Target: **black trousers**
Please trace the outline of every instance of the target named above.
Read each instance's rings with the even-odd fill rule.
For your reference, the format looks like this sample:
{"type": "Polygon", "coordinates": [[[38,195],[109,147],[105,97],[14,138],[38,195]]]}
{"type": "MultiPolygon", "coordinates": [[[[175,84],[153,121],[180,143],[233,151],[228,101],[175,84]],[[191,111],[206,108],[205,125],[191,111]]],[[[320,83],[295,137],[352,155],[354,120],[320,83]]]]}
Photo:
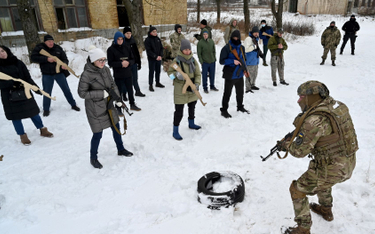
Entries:
{"type": "Polygon", "coordinates": [[[160,83],[161,64],[161,59],[160,61],[154,60],[148,60],[149,70],[149,85],[152,85],[153,83],[153,78],[155,72],[155,79],[156,83],[160,83]]]}
{"type": "Polygon", "coordinates": [[[127,77],[129,78],[120,78],[122,79],[115,78],[115,82],[118,88],[121,95],[125,100],[125,95],[124,88],[126,88],[128,94],[129,102],[131,105],[135,104],[134,94],[133,90],[133,86],[132,77],[127,77]]]}
{"type": "MultiPolygon", "coordinates": [[[[179,125],[181,121],[183,116],[184,104],[175,104],[174,120],[173,124],[175,125],[173,126],[179,126],[179,125]]],[[[195,107],[197,103],[197,101],[195,101],[187,104],[188,106],[188,119],[194,119],[195,117],[195,107]]]]}
{"type": "Polygon", "coordinates": [[[355,44],[356,36],[353,32],[352,34],[345,34],[343,38],[343,42],[341,47],[341,51],[343,51],[346,45],[346,44],[350,38],[351,48],[351,52],[354,53],[355,48],[355,44]]]}
{"type": "Polygon", "coordinates": [[[244,86],[244,79],[242,78],[238,79],[232,79],[230,80],[226,79],[225,81],[224,88],[224,92],[222,102],[222,108],[223,110],[227,110],[229,106],[229,102],[231,95],[233,87],[234,86],[236,90],[236,96],[237,104],[237,108],[239,108],[243,106],[244,86]]]}

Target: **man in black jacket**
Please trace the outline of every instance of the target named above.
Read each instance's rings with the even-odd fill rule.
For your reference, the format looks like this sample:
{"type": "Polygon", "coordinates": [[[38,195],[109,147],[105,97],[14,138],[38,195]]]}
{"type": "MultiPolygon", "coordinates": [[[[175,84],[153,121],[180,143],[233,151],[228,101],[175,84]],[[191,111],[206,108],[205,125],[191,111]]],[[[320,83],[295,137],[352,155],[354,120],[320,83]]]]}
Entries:
{"type": "Polygon", "coordinates": [[[145,40],[144,43],[145,46],[148,59],[149,69],[149,89],[152,93],[154,91],[153,86],[153,78],[155,72],[155,74],[156,87],[162,88],[166,87],[160,83],[161,62],[163,54],[163,47],[160,39],[157,35],[157,32],[156,28],[150,25],[148,36],[145,40]]]}
{"type": "Polygon", "coordinates": [[[355,41],[357,36],[356,34],[358,30],[359,32],[360,27],[358,23],[356,20],[355,15],[351,15],[350,20],[345,23],[342,28],[343,31],[345,31],[345,34],[343,38],[343,42],[340,50],[340,54],[343,54],[343,51],[348,40],[350,39],[351,45],[351,54],[354,55],[355,45],[355,41]]]}
{"type": "MultiPolygon", "coordinates": [[[[39,52],[43,49],[52,55],[57,57],[63,62],[67,64],[69,63],[66,54],[60,46],[54,43],[54,38],[50,35],[44,35],[44,42],[37,45],[32,52],[31,57],[32,62],[39,63],[42,75],[42,83],[44,91],[51,95],[53,86],[55,80],[63,91],[64,95],[68,102],[72,107],[72,109],[76,111],[80,111],[80,108],[76,104],[69,87],[66,78],[69,74],[69,73],[64,66],[61,66],[60,73],[56,73],[56,68],[57,62],[53,59],[40,54],[39,52]]],[[[43,116],[49,116],[50,112],[51,99],[44,96],[43,99],[43,116]]]]}
{"type": "Polygon", "coordinates": [[[132,73],[131,68],[134,64],[134,58],[130,48],[127,44],[123,43],[125,38],[123,34],[119,31],[114,34],[114,40],[111,46],[107,50],[107,57],[109,66],[113,68],[113,75],[117,86],[123,97],[125,86],[128,94],[131,110],[140,111],[141,109],[136,106],[133,91],[132,73]]]}
{"type": "Polygon", "coordinates": [[[125,43],[130,47],[134,57],[135,61],[131,68],[132,74],[132,79],[134,88],[136,91],[135,96],[143,97],[147,96],[141,92],[138,82],[138,72],[141,68],[141,60],[139,51],[135,40],[132,36],[132,32],[130,27],[125,27],[123,31],[125,38],[125,43]]]}

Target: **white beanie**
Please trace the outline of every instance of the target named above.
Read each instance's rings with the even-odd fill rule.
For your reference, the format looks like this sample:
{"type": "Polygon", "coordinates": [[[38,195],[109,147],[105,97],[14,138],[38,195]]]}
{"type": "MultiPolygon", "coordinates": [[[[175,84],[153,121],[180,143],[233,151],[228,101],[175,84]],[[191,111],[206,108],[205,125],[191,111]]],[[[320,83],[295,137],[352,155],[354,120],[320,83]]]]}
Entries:
{"type": "Polygon", "coordinates": [[[101,49],[97,48],[93,45],[92,45],[90,46],[89,47],[89,57],[91,62],[95,62],[95,61],[104,57],[104,58],[108,57],[106,55],[106,53],[104,53],[101,49]]]}

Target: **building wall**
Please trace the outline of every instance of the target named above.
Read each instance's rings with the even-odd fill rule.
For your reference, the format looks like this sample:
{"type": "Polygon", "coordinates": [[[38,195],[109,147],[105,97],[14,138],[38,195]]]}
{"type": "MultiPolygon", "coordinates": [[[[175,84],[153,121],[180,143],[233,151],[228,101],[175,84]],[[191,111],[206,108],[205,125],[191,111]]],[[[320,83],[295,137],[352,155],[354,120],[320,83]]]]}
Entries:
{"type": "Polygon", "coordinates": [[[119,27],[117,9],[117,4],[115,0],[87,0],[88,9],[89,13],[89,17],[91,21],[91,27],[94,29],[104,29],[117,28],[119,27]]]}
{"type": "Polygon", "coordinates": [[[187,0],[143,0],[143,6],[144,24],[147,25],[173,24],[179,23],[180,24],[187,24],[187,0]]]}
{"type": "Polygon", "coordinates": [[[348,0],[308,0],[310,1],[303,0],[299,0],[298,2],[298,6],[297,11],[301,13],[302,14],[338,14],[342,15],[346,14],[348,5],[348,0]]]}

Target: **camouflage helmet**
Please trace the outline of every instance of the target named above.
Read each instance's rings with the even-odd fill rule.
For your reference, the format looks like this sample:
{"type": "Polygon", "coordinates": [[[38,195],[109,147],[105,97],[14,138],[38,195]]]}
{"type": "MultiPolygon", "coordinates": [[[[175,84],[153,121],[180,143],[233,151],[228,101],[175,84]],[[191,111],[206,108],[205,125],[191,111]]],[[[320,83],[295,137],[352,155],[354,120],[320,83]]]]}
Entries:
{"type": "Polygon", "coordinates": [[[300,85],[297,90],[298,95],[306,95],[306,96],[315,94],[319,94],[323,99],[329,96],[329,91],[325,84],[322,83],[318,81],[310,80],[312,81],[308,81],[300,85]]]}

